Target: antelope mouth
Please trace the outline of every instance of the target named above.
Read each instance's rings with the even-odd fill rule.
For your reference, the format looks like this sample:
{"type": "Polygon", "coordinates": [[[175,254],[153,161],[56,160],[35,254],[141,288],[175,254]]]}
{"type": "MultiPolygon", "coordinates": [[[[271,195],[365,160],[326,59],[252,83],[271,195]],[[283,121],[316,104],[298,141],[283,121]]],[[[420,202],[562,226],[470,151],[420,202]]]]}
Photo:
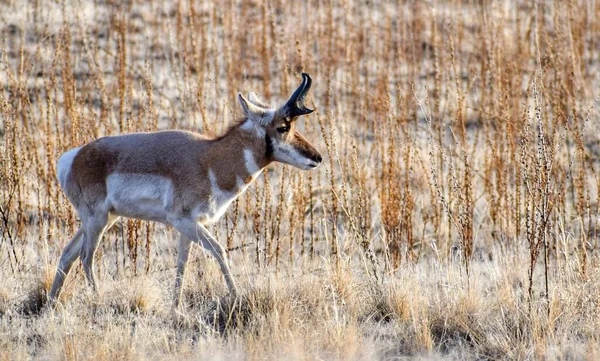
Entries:
{"type": "Polygon", "coordinates": [[[316,162],[312,161],[306,165],[305,168],[307,170],[312,170],[317,168],[322,163],[320,162],[316,162]]]}

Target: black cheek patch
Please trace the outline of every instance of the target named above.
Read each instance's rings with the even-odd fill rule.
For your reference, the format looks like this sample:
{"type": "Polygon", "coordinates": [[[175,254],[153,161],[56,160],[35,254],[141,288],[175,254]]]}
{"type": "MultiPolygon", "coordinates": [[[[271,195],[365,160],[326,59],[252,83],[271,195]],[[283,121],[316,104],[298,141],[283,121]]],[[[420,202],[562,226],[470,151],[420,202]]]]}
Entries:
{"type": "Polygon", "coordinates": [[[265,138],[266,144],[266,148],[265,155],[267,159],[269,159],[271,158],[274,151],[272,142],[271,137],[267,134],[265,138]]]}

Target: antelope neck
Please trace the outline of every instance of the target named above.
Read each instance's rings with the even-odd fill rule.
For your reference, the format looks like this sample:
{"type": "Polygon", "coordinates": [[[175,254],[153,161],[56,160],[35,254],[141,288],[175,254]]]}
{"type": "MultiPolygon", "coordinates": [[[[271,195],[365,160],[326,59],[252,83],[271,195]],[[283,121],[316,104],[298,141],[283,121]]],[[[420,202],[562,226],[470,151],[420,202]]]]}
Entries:
{"type": "Polygon", "coordinates": [[[251,120],[246,120],[238,126],[234,126],[221,137],[208,149],[205,160],[210,169],[214,174],[215,180],[221,189],[230,191],[239,186],[237,179],[241,179],[246,184],[252,182],[262,171],[266,167],[272,162],[269,152],[270,148],[270,140],[263,130],[247,123],[251,120]]]}

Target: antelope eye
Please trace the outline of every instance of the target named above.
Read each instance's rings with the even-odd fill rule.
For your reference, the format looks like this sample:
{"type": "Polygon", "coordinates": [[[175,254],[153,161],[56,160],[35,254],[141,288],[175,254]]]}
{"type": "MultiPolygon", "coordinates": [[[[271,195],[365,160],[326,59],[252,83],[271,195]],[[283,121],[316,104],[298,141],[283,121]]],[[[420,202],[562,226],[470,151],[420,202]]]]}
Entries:
{"type": "Polygon", "coordinates": [[[287,133],[289,130],[289,126],[284,126],[280,127],[276,128],[276,129],[278,132],[284,134],[282,133],[287,133]]]}

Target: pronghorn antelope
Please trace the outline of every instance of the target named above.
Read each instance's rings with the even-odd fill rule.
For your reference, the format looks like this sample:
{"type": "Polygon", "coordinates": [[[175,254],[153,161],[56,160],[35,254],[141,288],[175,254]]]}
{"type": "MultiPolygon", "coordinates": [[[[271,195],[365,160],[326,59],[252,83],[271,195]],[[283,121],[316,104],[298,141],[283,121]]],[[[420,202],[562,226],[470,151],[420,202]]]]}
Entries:
{"type": "Polygon", "coordinates": [[[230,292],[235,295],[237,289],[229,268],[224,247],[207,231],[206,226],[217,221],[224,213],[233,200],[245,191],[250,183],[272,162],[281,162],[306,170],[314,169],[322,162],[321,154],[295,129],[296,118],[314,111],[304,106],[304,99],[311,86],[311,77],[303,72],[303,81],[287,102],[278,109],[273,109],[260,102],[252,92],[247,99],[239,93],[238,98],[245,115],[244,119],[220,137],[212,138],[185,131],[165,131],[104,137],[67,152],[58,159],[57,174],[60,185],[80,216],[81,226],[63,251],[49,296],[50,302],[54,302],[74,261],[80,256],[88,282],[96,292],[97,288],[93,268],[94,253],[103,234],[120,216],[165,223],[172,226],[180,232],[175,288],[174,305],[179,306],[184,272],[192,241],[198,243],[215,257],[219,264],[230,292]]]}

